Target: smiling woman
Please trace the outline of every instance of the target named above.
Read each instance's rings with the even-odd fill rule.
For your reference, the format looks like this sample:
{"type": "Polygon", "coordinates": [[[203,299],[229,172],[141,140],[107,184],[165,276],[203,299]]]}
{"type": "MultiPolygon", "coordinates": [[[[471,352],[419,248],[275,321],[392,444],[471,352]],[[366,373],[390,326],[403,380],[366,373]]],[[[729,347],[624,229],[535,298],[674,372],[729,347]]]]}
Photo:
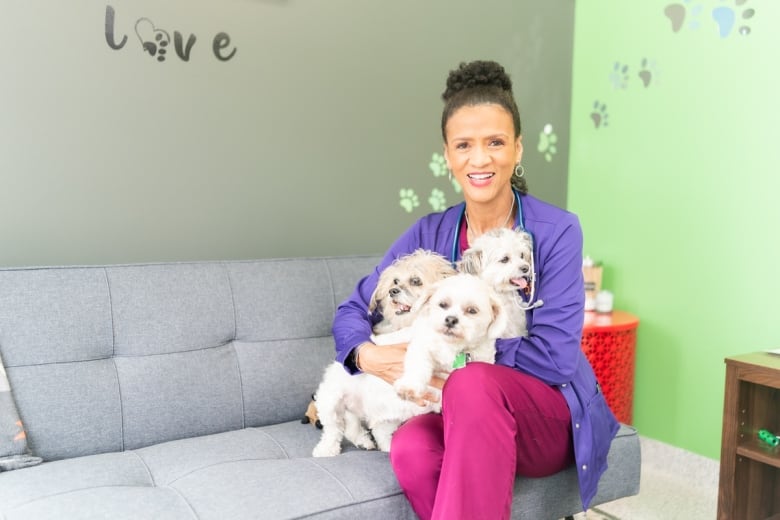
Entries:
{"type": "Polygon", "coordinates": [[[372,324],[379,323],[383,316],[369,312],[369,301],[380,274],[398,258],[420,248],[438,252],[457,264],[479,236],[493,228],[517,228],[527,232],[537,273],[531,291],[517,293],[526,310],[527,336],[501,338],[495,341],[495,363],[471,362],[447,375],[446,383],[435,376],[428,384],[441,389],[441,414],[420,414],[403,424],[393,435],[390,456],[399,483],[420,519],[487,518],[510,518],[515,475],[538,477],[552,475],[576,462],[583,509],[588,508],[606,464],[606,456],[618,425],[601,394],[592,369],[580,348],[584,307],[584,285],[582,275],[582,234],[577,216],[529,195],[520,163],[523,151],[519,111],[512,95],[512,82],[502,66],[495,62],[477,61],[461,65],[448,76],[441,124],[444,160],[463,193],[464,202],[419,219],[393,244],[375,271],[360,281],[350,298],[339,306],[333,326],[338,358],[351,373],[366,372],[394,384],[403,372],[408,343],[378,346],[370,341],[372,324]]]}
{"type": "Polygon", "coordinates": [[[466,206],[465,215],[470,243],[487,230],[497,227],[507,227],[516,209],[513,186],[522,194],[528,193],[521,164],[523,149],[519,111],[511,93],[511,81],[500,66],[496,67],[490,62],[473,62],[462,66],[450,74],[443,97],[445,106],[442,117],[442,135],[444,142],[444,157],[448,168],[462,188],[466,206]]]}

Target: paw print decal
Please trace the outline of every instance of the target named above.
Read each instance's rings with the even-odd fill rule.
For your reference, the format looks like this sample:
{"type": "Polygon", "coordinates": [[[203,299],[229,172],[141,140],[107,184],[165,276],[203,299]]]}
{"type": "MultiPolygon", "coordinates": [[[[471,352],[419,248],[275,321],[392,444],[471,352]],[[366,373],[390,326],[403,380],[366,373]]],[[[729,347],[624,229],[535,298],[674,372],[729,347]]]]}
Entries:
{"type": "MultiPolygon", "coordinates": [[[[748,7],[743,7],[749,0],[720,0],[721,3],[727,3],[731,5],[721,5],[712,9],[711,16],[716,25],[720,38],[726,38],[735,32],[744,36],[750,34],[751,28],[747,23],[755,14],[755,9],[748,7]]],[[[685,26],[691,29],[697,29],[701,26],[700,17],[704,7],[693,0],[684,0],[681,2],[669,4],[664,8],[664,14],[670,21],[673,32],[678,32],[685,26]]]]}
{"type": "Polygon", "coordinates": [[[447,165],[445,160],[442,154],[434,153],[432,156],[431,162],[429,164],[429,168],[432,173],[434,177],[441,177],[447,175],[448,171],[447,165]]]}
{"type": "Polygon", "coordinates": [[[627,88],[629,76],[628,71],[628,65],[622,64],[615,61],[612,72],[610,74],[609,78],[612,84],[615,89],[625,89],[627,88]]]}
{"type": "Polygon", "coordinates": [[[145,52],[156,58],[159,63],[165,61],[167,50],[171,40],[170,36],[165,30],[157,29],[152,21],[147,18],[140,18],[135,25],[135,31],[140,41],[145,52]]]}
{"type": "Polygon", "coordinates": [[[693,4],[691,0],[684,0],[684,3],[678,3],[668,4],[664,9],[664,13],[671,23],[673,32],[679,32],[684,25],[687,19],[689,28],[695,30],[699,28],[700,24],[699,18],[703,9],[702,4],[693,4]]]}
{"type": "Polygon", "coordinates": [[[439,189],[434,188],[429,196],[428,201],[431,207],[435,211],[441,211],[446,209],[446,199],[443,191],[439,189]]]}
{"type": "Polygon", "coordinates": [[[637,74],[645,88],[649,87],[651,83],[659,74],[657,66],[655,61],[644,58],[641,61],[640,69],[637,74]]]}
{"type": "MultiPolygon", "coordinates": [[[[449,185],[456,194],[462,193],[462,189],[458,182],[451,176],[444,157],[441,153],[433,153],[427,167],[438,184],[444,177],[446,185],[449,185]]],[[[411,213],[421,206],[420,198],[414,188],[404,188],[399,191],[399,206],[407,213],[411,213]]],[[[431,210],[436,212],[445,210],[448,206],[446,190],[434,185],[426,200],[431,210]]]]}
{"type": "Polygon", "coordinates": [[[606,104],[599,102],[597,99],[594,103],[592,112],[591,112],[590,116],[596,128],[608,125],[608,115],[606,111],[606,104]]]}
{"type": "Polygon", "coordinates": [[[399,193],[400,199],[400,206],[408,213],[410,213],[421,204],[418,197],[413,189],[401,189],[399,193]]]}
{"type": "Polygon", "coordinates": [[[545,159],[547,162],[551,162],[553,157],[557,152],[556,142],[557,144],[557,136],[554,132],[551,124],[546,124],[539,136],[539,143],[537,148],[540,153],[544,154],[545,159]]]}
{"type": "MultiPolygon", "coordinates": [[[[746,8],[739,11],[739,13],[731,7],[724,6],[720,6],[713,9],[712,16],[718,27],[719,34],[721,38],[727,38],[732,32],[734,27],[738,25],[737,18],[747,21],[754,16],[755,10],[751,8],[746,8]]],[[[741,35],[745,36],[751,33],[751,28],[743,22],[739,26],[737,32],[741,35]]],[[[735,5],[740,6],[748,1],[746,0],[735,0],[735,5]]]]}

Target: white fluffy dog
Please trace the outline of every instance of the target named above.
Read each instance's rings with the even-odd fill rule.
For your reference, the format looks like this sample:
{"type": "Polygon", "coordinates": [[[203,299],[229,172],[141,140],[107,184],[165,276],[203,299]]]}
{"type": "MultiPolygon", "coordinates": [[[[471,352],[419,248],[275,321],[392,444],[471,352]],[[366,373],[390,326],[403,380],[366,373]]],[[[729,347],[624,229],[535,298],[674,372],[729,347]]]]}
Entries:
{"type": "Polygon", "coordinates": [[[531,304],[526,303],[521,296],[521,292],[526,295],[530,294],[534,280],[532,241],[528,232],[503,228],[495,228],[485,233],[475,240],[471,247],[464,252],[458,267],[460,271],[478,276],[490,284],[501,297],[503,307],[507,312],[508,317],[506,330],[502,331],[499,337],[504,338],[527,336],[526,311],[531,308],[541,306],[541,300],[531,304]]]}
{"type": "Polygon", "coordinates": [[[495,340],[507,327],[507,317],[498,296],[490,285],[479,277],[469,274],[459,274],[435,283],[433,292],[421,304],[419,314],[414,321],[412,337],[406,353],[403,375],[395,382],[394,387],[399,395],[407,399],[421,399],[430,389],[428,383],[433,375],[445,378],[456,368],[464,365],[466,361],[495,362],[495,340]]]}
{"type": "MultiPolygon", "coordinates": [[[[378,448],[383,451],[389,451],[391,437],[401,423],[415,415],[440,410],[438,403],[422,406],[400,398],[388,382],[369,374],[348,374],[340,363],[334,361],[327,368],[316,393],[316,407],[322,427],[322,437],[312,452],[315,457],[333,456],[340,453],[342,439],[346,438],[358,447],[368,449],[378,448]]],[[[369,311],[379,310],[383,319],[373,327],[374,333],[372,340],[377,346],[408,341],[409,329],[419,308],[418,301],[435,282],[456,274],[450,262],[440,255],[424,250],[419,250],[398,259],[381,273],[376,289],[370,299],[369,311]]]]}

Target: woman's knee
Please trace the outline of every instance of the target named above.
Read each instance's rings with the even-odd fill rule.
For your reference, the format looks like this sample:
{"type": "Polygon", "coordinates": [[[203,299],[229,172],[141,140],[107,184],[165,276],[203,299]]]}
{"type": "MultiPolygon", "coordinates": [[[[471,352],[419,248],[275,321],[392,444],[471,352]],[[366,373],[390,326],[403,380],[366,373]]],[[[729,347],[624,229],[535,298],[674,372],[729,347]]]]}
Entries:
{"type": "Polygon", "coordinates": [[[440,460],[443,449],[443,433],[441,416],[437,414],[426,414],[414,417],[399,427],[393,435],[391,440],[390,457],[391,464],[395,469],[426,464],[428,459],[438,457],[440,460]]]}
{"type": "Polygon", "coordinates": [[[472,402],[476,400],[484,400],[489,402],[502,393],[500,384],[496,378],[497,374],[497,366],[485,363],[477,362],[468,364],[465,368],[456,370],[450,374],[442,390],[442,402],[472,402]]]}

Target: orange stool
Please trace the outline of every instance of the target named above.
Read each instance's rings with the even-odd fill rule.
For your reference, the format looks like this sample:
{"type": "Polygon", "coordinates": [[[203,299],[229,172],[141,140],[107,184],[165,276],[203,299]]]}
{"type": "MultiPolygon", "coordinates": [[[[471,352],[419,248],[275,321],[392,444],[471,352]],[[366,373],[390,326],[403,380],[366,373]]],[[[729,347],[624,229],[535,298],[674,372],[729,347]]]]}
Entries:
{"type": "Polygon", "coordinates": [[[607,403],[619,421],[625,424],[632,424],[636,336],[636,332],[639,322],[638,318],[626,312],[617,310],[603,314],[587,311],[585,317],[581,347],[593,368],[597,379],[602,388],[607,403]]]}

